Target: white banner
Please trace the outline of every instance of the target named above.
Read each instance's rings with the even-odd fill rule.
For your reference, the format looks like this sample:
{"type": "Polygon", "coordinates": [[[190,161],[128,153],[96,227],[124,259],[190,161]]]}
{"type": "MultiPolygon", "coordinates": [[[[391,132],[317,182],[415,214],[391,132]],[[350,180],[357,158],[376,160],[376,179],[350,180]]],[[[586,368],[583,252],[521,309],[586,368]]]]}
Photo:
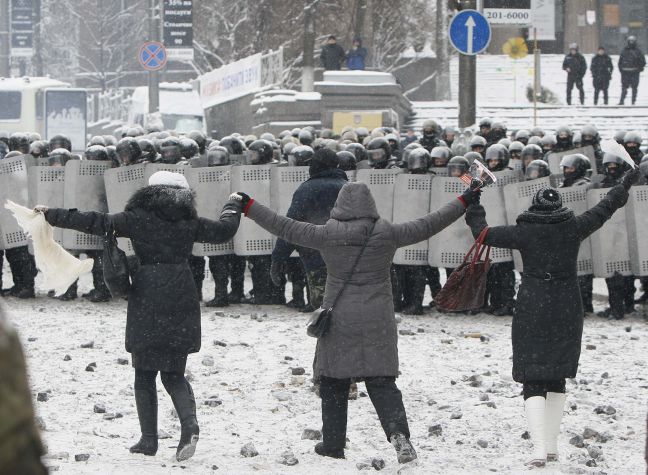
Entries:
{"type": "MultiPolygon", "coordinates": [[[[532,0],[532,8],[533,14],[532,16],[533,26],[536,30],[537,40],[542,41],[555,41],[555,0],[532,0]]],[[[530,39],[534,38],[531,30],[529,34],[530,39]]]]}
{"type": "Polygon", "coordinates": [[[200,85],[200,95],[203,108],[207,108],[215,105],[246,94],[260,87],[261,85],[261,59],[262,55],[260,53],[223,66],[199,77],[200,85]]]}

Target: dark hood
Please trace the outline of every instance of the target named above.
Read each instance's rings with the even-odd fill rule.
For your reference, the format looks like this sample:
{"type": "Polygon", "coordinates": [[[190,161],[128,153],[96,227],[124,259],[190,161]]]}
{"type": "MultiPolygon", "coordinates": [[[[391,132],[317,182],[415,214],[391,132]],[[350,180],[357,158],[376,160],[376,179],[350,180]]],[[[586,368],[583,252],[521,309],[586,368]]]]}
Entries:
{"type": "Polygon", "coordinates": [[[348,177],[346,173],[342,170],[335,168],[337,169],[330,169],[319,172],[311,176],[308,181],[325,178],[329,178],[342,179],[348,182],[348,177]]]}
{"type": "Polygon", "coordinates": [[[126,211],[132,211],[136,209],[140,209],[151,212],[163,220],[174,222],[193,219],[197,217],[194,200],[194,193],[189,189],[178,187],[162,185],[154,185],[145,187],[135,192],[128,202],[126,207],[126,211]]]}
{"type": "Polygon", "coordinates": [[[360,219],[369,219],[378,220],[379,216],[374,198],[366,184],[353,182],[345,184],[341,189],[334,207],[330,215],[331,218],[339,221],[348,221],[360,219]]]}

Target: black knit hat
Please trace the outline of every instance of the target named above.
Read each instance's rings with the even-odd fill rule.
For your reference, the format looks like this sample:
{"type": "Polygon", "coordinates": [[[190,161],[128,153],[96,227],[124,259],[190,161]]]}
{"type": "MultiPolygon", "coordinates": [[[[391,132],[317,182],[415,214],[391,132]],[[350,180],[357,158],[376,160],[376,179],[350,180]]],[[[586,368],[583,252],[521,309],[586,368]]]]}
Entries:
{"type": "Polygon", "coordinates": [[[311,162],[309,171],[311,176],[318,173],[331,169],[338,168],[339,164],[339,158],[336,153],[332,150],[328,148],[322,148],[315,151],[314,156],[311,162]]]}
{"type": "Polygon", "coordinates": [[[562,208],[562,198],[560,194],[556,189],[549,187],[545,187],[538,191],[533,198],[531,209],[532,211],[549,212],[557,211],[562,208]]]}

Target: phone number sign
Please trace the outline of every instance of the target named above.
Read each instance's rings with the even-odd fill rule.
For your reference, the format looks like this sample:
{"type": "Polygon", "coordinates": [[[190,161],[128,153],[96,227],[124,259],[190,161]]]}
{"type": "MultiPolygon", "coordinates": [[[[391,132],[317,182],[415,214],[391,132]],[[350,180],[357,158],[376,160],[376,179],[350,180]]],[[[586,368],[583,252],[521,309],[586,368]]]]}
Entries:
{"type": "Polygon", "coordinates": [[[532,0],[483,0],[483,14],[491,25],[531,25],[533,20],[532,15],[532,0]]]}

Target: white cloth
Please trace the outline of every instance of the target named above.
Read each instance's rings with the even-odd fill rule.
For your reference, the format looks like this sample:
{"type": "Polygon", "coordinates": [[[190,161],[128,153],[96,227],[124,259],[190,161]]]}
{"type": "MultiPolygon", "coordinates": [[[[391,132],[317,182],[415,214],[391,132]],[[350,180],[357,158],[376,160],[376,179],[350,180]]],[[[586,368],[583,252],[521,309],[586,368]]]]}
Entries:
{"type": "Polygon", "coordinates": [[[156,185],[177,186],[183,188],[189,188],[188,182],[184,175],[177,173],[162,170],[154,173],[149,179],[149,185],[156,185]]]}
{"type": "Polygon", "coordinates": [[[54,289],[57,296],[63,294],[68,288],[73,283],[83,274],[91,271],[93,266],[93,259],[80,260],[71,255],[57,243],[53,240],[53,229],[46,221],[44,215],[19,205],[9,200],[5,204],[6,209],[10,210],[23,230],[32,239],[35,260],[37,268],[43,273],[45,280],[45,289],[54,289]]]}

